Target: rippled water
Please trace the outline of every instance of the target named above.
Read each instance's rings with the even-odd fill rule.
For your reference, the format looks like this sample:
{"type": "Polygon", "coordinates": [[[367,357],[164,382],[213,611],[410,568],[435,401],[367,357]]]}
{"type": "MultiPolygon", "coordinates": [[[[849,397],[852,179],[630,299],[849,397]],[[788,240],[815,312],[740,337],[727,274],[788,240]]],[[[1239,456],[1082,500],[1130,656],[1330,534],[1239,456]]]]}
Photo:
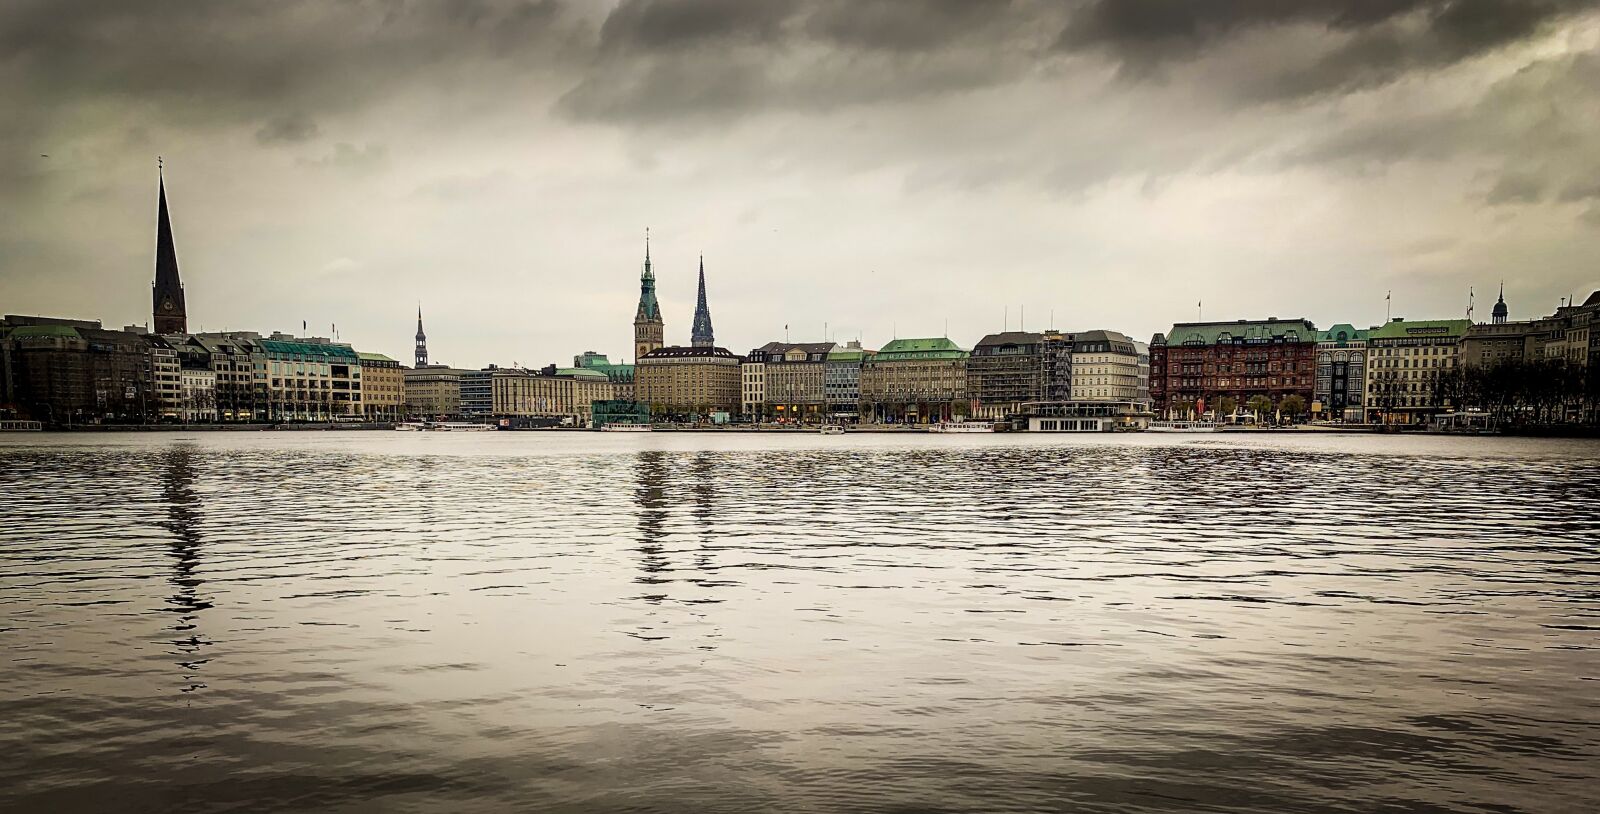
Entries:
{"type": "Polygon", "coordinates": [[[1591,442],[1369,437],[872,437],[574,434],[251,433],[247,434],[14,436],[0,439],[0,811],[66,811],[1257,811],[1579,812],[1600,809],[1600,445],[1591,442]]]}

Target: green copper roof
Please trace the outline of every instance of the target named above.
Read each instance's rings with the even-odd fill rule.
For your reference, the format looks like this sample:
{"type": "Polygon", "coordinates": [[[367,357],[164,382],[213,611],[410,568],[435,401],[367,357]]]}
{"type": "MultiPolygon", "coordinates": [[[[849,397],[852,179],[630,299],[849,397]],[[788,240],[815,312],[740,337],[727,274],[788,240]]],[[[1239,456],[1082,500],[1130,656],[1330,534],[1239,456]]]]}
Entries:
{"type": "Polygon", "coordinates": [[[1385,324],[1370,331],[1368,335],[1371,340],[1388,339],[1457,337],[1464,335],[1471,323],[1466,319],[1408,321],[1401,318],[1396,318],[1385,324]]]}
{"type": "Polygon", "coordinates": [[[605,373],[598,369],[582,367],[570,367],[566,368],[558,368],[555,375],[590,380],[603,381],[610,381],[605,373]]]}
{"type": "Polygon", "coordinates": [[[55,337],[78,338],[80,335],[74,327],[65,325],[43,324],[41,325],[23,325],[12,328],[9,335],[13,338],[44,337],[55,337]]]}
{"type": "Polygon", "coordinates": [[[828,353],[826,360],[829,362],[859,362],[864,358],[865,354],[863,350],[852,348],[847,349],[843,348],[836,348],[828,353]]]}
{"type": "Polygon", "coordinates": [[[340,345],[284,341],[278,340],[262,340],[261,345],[266,352],[292,355],[333,357],[344,359],[358,359],[356,353],[351,349],[340,345]]]}
{"type": "Polygon", "coordinates": [[[885,345],[873,361],[886,361],[910,359],[966,359],[970,354],[948,338],[940,337],[936,338],[896,339],[885,345]]]}
{"type": "Polygon", "coordinates": [[[1365,341],[1368,337],[1369,329],[1356,329],[1353,325],[1346,323],[1340,323],[1333,326],[1319,334],[1319,341],[1333,342],[1338,341],[1340,332],[1345,334],[1344,341],[1365,341]]]}
{"type": "Polygon", "coordinates": [[[370,361],[397,362],[393,359],[382,354],[377,353],[357,352],[357,357],[364,361],[370,361]]]}
{"type": "Polygon", "coordinates": [[[1167,346],[1190,344],[1209,345],[1243,339],[1247,341],[1269,340],[1295,334],[1295,341],[1306,342],[1316,341],[1320,333],[1310,321],[1304,319],[1270,320],[1240,320],[1232,322],[1183,323],[1175,324],[1167,337],[1167,346]]]}

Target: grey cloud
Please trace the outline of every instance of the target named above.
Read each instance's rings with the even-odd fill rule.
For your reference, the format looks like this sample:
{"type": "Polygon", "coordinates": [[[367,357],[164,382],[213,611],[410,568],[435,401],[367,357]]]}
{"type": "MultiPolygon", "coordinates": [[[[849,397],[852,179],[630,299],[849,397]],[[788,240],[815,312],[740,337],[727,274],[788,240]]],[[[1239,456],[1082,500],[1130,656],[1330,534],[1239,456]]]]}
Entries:
{"type": "Polygon", "coordinates": [[[303,113],[292,113],[270,119],[257,130],[255,135],[258,142],[264,144],[304,142],[314,137],[320,132],[315,121],[303,113]]]}
{"type": "Polygon", "coordinates": [[[1594,199],[1600,202],[1600,177],[1592,177],[1572,182],[1565,186],[1558,195],[1557,200],[1563,203],[1571,203],[1594,199]]]}
{"type": "Polygon", "coordinates": [[[1500,177],[1487,193],[1484,201],[1491,206],[1514,204],[1536,203],[1544,198],[1545,182],[1535,175],[1519,173],[1510,173],[1500,177]]]}
{"type": "Polygon", "coordinates": [[[332,152],[320,158],[300,161],[303,166],[313,166],[329,168],[360,174],[370,173],[386,167],[388,160],[388,148],[381,144],[369,143],[359,146],[344,142],[335,145],[332,152]]]}

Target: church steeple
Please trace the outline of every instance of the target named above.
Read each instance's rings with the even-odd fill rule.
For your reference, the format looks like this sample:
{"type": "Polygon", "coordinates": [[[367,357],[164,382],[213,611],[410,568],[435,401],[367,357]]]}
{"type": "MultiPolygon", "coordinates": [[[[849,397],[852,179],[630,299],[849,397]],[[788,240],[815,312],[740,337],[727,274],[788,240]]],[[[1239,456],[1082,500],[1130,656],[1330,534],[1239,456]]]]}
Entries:
{"type": "Polygon", "coordinates": [[[700,257],[697,304],[692,326],[692,346],[697,347],[714,347],[714,336],[710,313],[707,302],[703,255],[700,257]]]}
{"type": "Polygon", "coordinates": [[[426,340],[426,336],[424,332],[422,318],[422,311],[419,303],[417,315],[417,329],[415,337],[415,368],[420,369],[428,366],[428,354],[426,340]]]}
{"type": "Polygon", "coordinates": [[[153,309],[153,329],[156,334],[180,334],[187,333],[186,309],[183,289],[180,279],[167,200],[164,187],[164,177],[158,161],[159,194],[158,199],[158,223],[152,305],[153,309]]]}
{"type": "Polygon", "coordinates": [[[1508,307],[1504,300],[1504,285],[1502,280],[1500,287],[1499,297],[1492,311],[1492,320],[1493,324],[1503,324],[1507,322],[1508,318],[1508,307]]]}
{"type": "Polygon", "coordinates": [[[662,346],[664,342],[664,326],[655,290],[655,277],[653,273],[650,254],[649,233],[647,228],[646,233],[644,262],[640,285],[640,295],[634,322],[635,346],[635,359],[643,356],[653,350],[662,346]]]}

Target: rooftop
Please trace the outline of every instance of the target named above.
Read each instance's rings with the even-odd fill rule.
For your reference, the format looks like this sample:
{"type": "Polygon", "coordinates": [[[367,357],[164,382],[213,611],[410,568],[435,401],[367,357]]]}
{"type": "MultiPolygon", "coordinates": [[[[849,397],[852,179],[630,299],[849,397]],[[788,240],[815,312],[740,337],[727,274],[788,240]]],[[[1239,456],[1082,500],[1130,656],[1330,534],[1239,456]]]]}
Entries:
{"type": "Polygon", "coordinates": [[[1202,344],[1208,345],[1239,340],[1254,341],[1281,339],[1287,341],[1311,342],[1316,340],[1318,332],[1313,323],[1305,319],[1287,319],[1269,318],[1265,320],[1239,320],[1231,322],[1202,322],[1174,324],[1166,339],[1166,345],[1202,344]]]}
{"type": "Polygon", "coordinates": [[[969,353],[947,337],[929,338],[896,339],[885,345],[879,352],[873,361],[890,361],[900,359],[966,359],[969,353]]]}
{"type": "Polygon", "coordinates": [[[1372,340],[1409,338],[1414,337],[1463,336],[1471,325],[1469,320],[1463,319],[1407,321],[1403,318],[1393,318],[1390,322],[1368,331],[1368,338],[1372,340]]]}

